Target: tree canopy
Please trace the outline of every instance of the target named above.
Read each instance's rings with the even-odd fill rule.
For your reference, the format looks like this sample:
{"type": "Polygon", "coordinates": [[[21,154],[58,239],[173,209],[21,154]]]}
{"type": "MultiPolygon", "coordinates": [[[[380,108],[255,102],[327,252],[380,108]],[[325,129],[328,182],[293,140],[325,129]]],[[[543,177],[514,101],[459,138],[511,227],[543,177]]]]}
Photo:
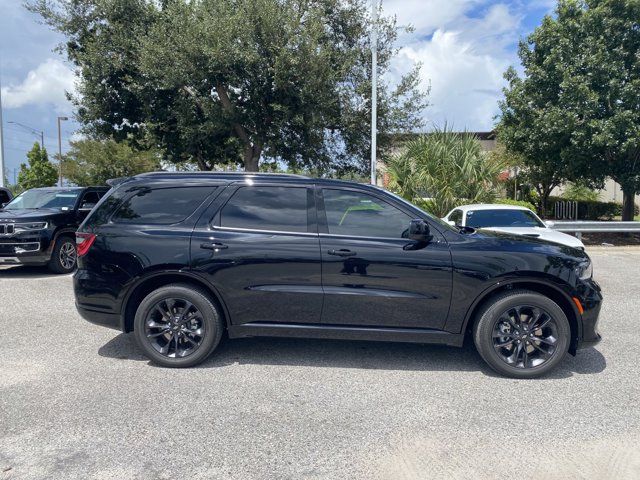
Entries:
{"type": "Polygon", "coordinates": [[[129,176],[160,169],[160,155],[154,151],[136,151],[124,142],[116,142],[112,140],[99,140],[85,139],[71,142],[71,149],[64,155],[63,168],[64,177],[73,183],[80,186],[95,186],[106,185],[106,181],[113,178],[129,176]]]}
{"type": "Polygon", "coordinates": [[[22,163],[18,175],[17,184],[20,191],[37,188],[54,186],[58,179],[58,174],[56,169],[49,160],[47,152],[45,148],[41,148],[40,144],[36,142],[27,154],[28,164],[22,163]]]}
{"type": "MultiPolygon", "coordinates": [[[[77,117],[89,134],[129,141],[136,147],[151,146],[161,148],[170,162],[193,162],[205,170],[229,164],[256,171],[259,160],[340,173],[365,170],[370,152],[370,20],[367,14],[368,1],[358,0],[30,0],[27,5],[67,39],[62,48],[79,73],[78,95],[73,97],[77,117]]],[[[381,80],[379,88],[379,153],[385,150],[393,132],[421,129],[421,111],[426,105],[426,93],[419,90],[418,66],[393,86],[381,80]]],[[[395,19],[382,16],[379,21],[378,59],[381,79],[389,68],[398,31],[395,19]]]]}
{"type": "Polygon", "coordinates": [[[501,105],[502,115],[498,129],[501,138],[510,149],[522,154],[544,200],[554,186],[568,180],[582,179],[594,186],[599,186],[608,175],[621,185],[624,193],[624,219],[632,219],[634,195],[640,188],[640,31],[640,2],[633,0],[559,0],[555,17],[546,16],[541,25],[520,46],[519,54],[524,68],[524,77],[520,78],[512,68],[505,74],[509,84],[501,105]]]}

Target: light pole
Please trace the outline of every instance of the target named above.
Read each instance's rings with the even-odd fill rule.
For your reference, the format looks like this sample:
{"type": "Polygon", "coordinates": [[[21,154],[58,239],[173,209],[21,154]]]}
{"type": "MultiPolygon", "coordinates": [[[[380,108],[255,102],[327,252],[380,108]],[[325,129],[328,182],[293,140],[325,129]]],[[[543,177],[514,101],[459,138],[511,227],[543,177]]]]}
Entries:
{"type": "Polygon", "coordinates": [[[21,127],[28,130],[32,133],[40,136],[40,137],[41,143],[40,141],[41,148],[44,148],[44,132],[18,122],[13,121],[9,121],[8,124],[13,124],[21,127]]]}
{"type": "Polygon", "coordinates": [[[1,84],[0,80],[0,187],[5,187],[5,177],[4,172],[5,174],[4,159],[4,144],[3,131],[2,108],[2,101],[1,84]]]}
{"type": "Polygon", "coordinates": [[[58,138],[59,156],[59,187],[62,187],[63,178],[62,173],[62,154],[61,131],[61,121],[67,121],[69,117],[57,117],[58,138]]]}
{"type": "Polygon", "coordinates": [[[371,40],[372,62],[372,81],[371,104],[371,184],[376,186],[376,161],[377,139],[377,46],[378,28],[377,24],[378,10],[378,0],[372,0],[372,27],[371,40]]]}

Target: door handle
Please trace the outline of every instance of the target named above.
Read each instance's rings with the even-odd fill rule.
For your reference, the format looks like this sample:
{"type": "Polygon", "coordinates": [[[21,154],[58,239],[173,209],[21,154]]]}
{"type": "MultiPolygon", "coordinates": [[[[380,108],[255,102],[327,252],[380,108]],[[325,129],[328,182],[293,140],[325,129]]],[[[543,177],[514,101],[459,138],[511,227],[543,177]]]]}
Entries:
{"type": "Polygon", "coordinates": [[[337,250],[333,249],[326,252],[330,255],[333,255],[343,257],[349,257],[356,256],[357,254],[358,253],[350,250],[344,249],[337,250]]]}
{"type": "Polygon", "coordinates": [[[228,249],[228,245],[226,245],[221,243],[217,243],[213,242],[214,243],[208,243],[204,242],[206,243],[201,243],[200,248],[208,250],[212,250],[216,251],[219,250],[228,249]]]}

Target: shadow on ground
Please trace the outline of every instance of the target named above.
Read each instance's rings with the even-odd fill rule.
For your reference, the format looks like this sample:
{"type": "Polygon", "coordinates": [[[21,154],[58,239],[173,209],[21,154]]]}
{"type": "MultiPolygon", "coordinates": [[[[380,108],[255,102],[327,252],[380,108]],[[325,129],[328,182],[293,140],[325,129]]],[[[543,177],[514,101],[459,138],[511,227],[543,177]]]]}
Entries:
{"type": "Polygon", "coordinates": [[[18,279],[35,279],[55,277],[63,277],[66,275],[57,274],[53,273],[45,266],[16,265],[18,266],[0,266],[0,279],[9,279],[13,278],[18,279]]]}
{"type": "MultiPolygon", "coordinates": [[[[481,359],[471,342],[467,342],[463,348],[429,345],[398,343],[341,341],[332,340],[265,338],[225,339],[208,360],[196,368],[219,368],[236,364],[303,366],[312,367],[370,369],[416,371],[480,371],[485,375],[499,377],[481,359]]],[[[606,367],[606,360],[600,352],[593,348],[578,351],[577,357],[568,355],[560,365],[547,378],[564,378],[579,374],[584,375],[601,373],[606,367]]],[[[98,354],[104,357],[126,360],[148,361],[138,347],[132,334],[120,334],[98,349],[98,354]]]]}

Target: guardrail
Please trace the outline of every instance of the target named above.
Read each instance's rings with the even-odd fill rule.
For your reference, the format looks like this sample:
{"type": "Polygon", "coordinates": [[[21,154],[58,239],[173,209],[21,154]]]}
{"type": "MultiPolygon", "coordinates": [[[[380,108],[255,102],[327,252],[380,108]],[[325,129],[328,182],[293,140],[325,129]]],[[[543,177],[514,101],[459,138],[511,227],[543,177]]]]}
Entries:
{"type": "Polygon", "coordinates": [[[553,225],[549,227],[553,229],[562,232],[575,233],[577,238],[581,238],[583,233],[596,232],[617,233],[640,233],[640,222],[632,221],[628,221],[624,222],[620,221],[553,221],[553,225]]]}

